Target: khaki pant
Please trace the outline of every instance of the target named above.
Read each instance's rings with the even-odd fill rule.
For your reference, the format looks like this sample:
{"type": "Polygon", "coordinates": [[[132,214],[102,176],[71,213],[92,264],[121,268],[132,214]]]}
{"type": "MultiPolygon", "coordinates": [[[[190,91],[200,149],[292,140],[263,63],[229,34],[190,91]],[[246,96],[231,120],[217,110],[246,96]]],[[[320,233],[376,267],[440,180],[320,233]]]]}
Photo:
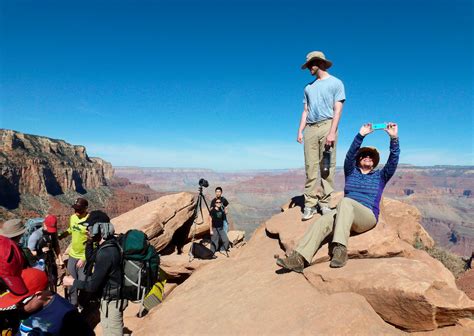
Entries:
{"type": "Polygon", "coordinates": [[[330,119],[318,123],[306,126],[304,132],[304,153],[305,159],[306,181],[304,194],[305,198],[305,207],[315,207],[318,203],[322,206],[328,206],[331,194],[334,189],[334,178],[336,167],[336,155],[337,133],[336,140],[331,150],[331,162],[329,176],[325,179],[321,179],[323,154],[325,147],[326,138],[331,126],[332,120],[330,119]]]}
{"type": "Polygon", "coordinates": [[[123,330],[124,326],[123,319],[123,312],[128,305],[128,301],[124,300],[121,308],[121,300],[113,300],[109,301],[101,298],[100,307],[100,321],[104,336],[123,336],[123,330]]]}
{"type": "Polygon", "coordinates": [[[376,224],[376,218],[372,211],[358,202],[345,196],[339,203],[336,209],[321,217],[309,227],[295,250],[304,257],[307,262],[311,263],[313,257],[319,248],[323,240],[333,232],[333,242],[347,246],[348,241],[351,231],[358,233],[362,233],[371,230],[376,224]]]}

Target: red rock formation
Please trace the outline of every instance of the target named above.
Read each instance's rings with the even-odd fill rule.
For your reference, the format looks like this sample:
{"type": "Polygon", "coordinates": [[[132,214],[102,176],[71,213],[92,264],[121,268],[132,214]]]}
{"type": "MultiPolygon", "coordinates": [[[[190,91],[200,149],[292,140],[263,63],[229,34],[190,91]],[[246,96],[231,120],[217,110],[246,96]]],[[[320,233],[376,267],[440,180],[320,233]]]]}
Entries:
{"type": "Polygon", "coordinates": [[[0,163],[1,167],[0,184],[0,205],[12,209],[17,207],[19,202],[19,195],[27,194],[38,195],[58,195],[70,191],[82,193],[89,189],[98,188],[106,185],[106,175],[110,176],[111,165],[99,159],[92,160],[88,157],[84,146],[71,145],[62,140],[56,140],[45,137],[29,135],[14,131],[0,129],[0,163]]]}
{"type": "Polygon", "coordinates": [[[183,256],[168,258],[165,263],[177,273],[193,273],[167,297],[164,302],[140,321],[126,312],[125,324],[137,334],[146,335],[166,333],[170,335],[197,334],[213,335],[222,333],[235,335],[276,334],[322,334],[401,335],[408,331],[418,331],[418,335],[468,335],[474,333],[474,324],[469,318],[474,314],[474,301],[469,300],[464,293],[457,289],[453,275],[439,262],[423,251],[415,249],[412,244],[418,237],[428,246],[434,243],[419,224],[420,214],[415,208],[397,201],[384,199],[380,221],[377,228],[367,233],[350,238],[348,247],[351,258],[343,269],[330,269],[326,258],[315,257],[316,264],[305,269],[304,275],[284,272],[276,265],[273,256],[282,253],[280,246],[292,247],[304,232],[298,207],[289,208],[267,221],[264,227],[260,227],[248,243],[229,258],[222,258],[202,264],[187,263],[183,256]],[[280,237],[280,242],[267,236],[265,231],[272,231],[274,236],[280,237]]]}
{"type": "Polygon", "coordinates": [[[139,207],[112,219],[117,233],[125,232],[131,228],[143,230],[148,236],[152,245],[159,251],[163,250],[171,242],[173,238],[178,239],[175,235],[181,235],[179,243],[184,246],[192,236],[194,232],[198,237],[203,234],[209,232],[209,227],[208,214],[207,210],[203,210],[203,219],[200,214],[197,220],[198,225],[192,225],[195,206],[195,195],[183,192],[178,194],[168,195],[147,203],[139,207]]]}
{"type": "Polygon", "coordinates": [[[456,282],[459,288],[463,290],[468,296],[470,298],[474,301],[474,269],[470,269],[458,279],[457,278],[456,282]]]}
{"type": "Polygon", "coordinates": [[[118,179],[113,177],[114,171],[111,164],[99,158],[92,158],[88,157],[84,146],[74,146],[63,141],[1,129],[0,134],[0,221],[16,217],[27,218],[43,216],[49,213],[58,216],[60,229],[66,228],[72,211],[71,206],[76,198],[80,196],[88,199],[90,211],[98,209],[106,211],[111,218],[133,209],[166,193],[153,191],[148,185],[132,183],[126,179],[118,179]]]}

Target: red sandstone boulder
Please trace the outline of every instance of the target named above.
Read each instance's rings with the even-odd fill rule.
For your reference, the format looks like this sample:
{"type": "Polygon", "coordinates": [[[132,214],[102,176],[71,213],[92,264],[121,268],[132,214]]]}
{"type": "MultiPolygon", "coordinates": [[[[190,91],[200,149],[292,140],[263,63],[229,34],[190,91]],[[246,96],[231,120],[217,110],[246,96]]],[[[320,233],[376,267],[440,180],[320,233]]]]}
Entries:
{"type": "Polygon", "coordinates": [[[182,193],[164,196],[156,200],[147,203],[133,210],[112,219],[117,233],[124,232],[132,228],[143,230],[148,236],[152,245],[159,251],[168,245],[171,241],[175,233],[178,229],[183,228],[184,240],[190,241],[195,230],[197,237],[209,231],[209,223],[207,213],[204,214],[204,220],[199,215],[196,225],[192,225],[195,202],[194,194],[182,192],[182,193]]]}
{"type": "Polygon", "coordinates": [[[387,324],[377,315],[362,296],[351,293],[343,293],[332,295],[322,294],[315,290],[303,276],[294,273],[280,274],[272,256],[280,250],[277,241],[267,238],[261,227],[254,235],[250,242],[234,257],[214,261],[199,269],[187,280],[176,288],[163,304],[149,313],[134,331],[138,335],[154,335],[158,334],[177,335],[247,335],[328,334],[401,335],[402,332],[387,324]]]}
{"type": "Polygon", "coordinates": [[[364,296],[374,309],[385,321],[409,331],[431,330],[448,325],[454,325],[459,319],[472,316],[474,312],[474,303],[461,291],[456,288],[451,282],[452,275],[446,270],[443,274],[438,273],[422,261],[412,260],[406,258],[394,257],[395,258],[350,260],[346,266],[340,269],[329,268],[328,263],[317,264],[305,269],[304,273],[306,278],[321,292],[328,293],[353,292],[364,296]]]}
{"type": "Polygon", "coordinates": [[[456,281],[459,288],[463,290],[473,301],[474,299],[474,269],[471,269],[464,274],[456,281]]]}
{"type": "MultiPolygon", "coordinates": [[[[366,259],[364,260],[349,260],[347,266],[338,270],[330,269],[328,265],[329,258],[327,244],[323,245],[313,259],[313,265],[305,270],[305,275],[315,286],[318,290],[329,293],[344,292],[348,291],[361,294],[369,301],[374,309],[388,322],[408,330],[432,330],[444,325],[452,325],[464,317],[471,317],[474,311],[474,303],[462,292],[457,289],[454,276],[438,261],[430,257],[426,252],[416,249],[412,246],[419,243],[430,248],[435,244],[420,224],[420,214],[416,208],[401,202],[384,198],[381,207],[381,214],[378,224],[372,231],[349,238],[348,251],[350,259],[366,259]],[[413,313],[405,314],[406,310],[413,313]]],[[[267,231],[272,235],[279,238],[282,245],[288,251],[294,249],[306,230],[311,225],[317,225],[317,218],[307,222],[301,221],[301,207],[287,205],[283,207],[284,212],[275,216],[265,223],[267,231]]]]}

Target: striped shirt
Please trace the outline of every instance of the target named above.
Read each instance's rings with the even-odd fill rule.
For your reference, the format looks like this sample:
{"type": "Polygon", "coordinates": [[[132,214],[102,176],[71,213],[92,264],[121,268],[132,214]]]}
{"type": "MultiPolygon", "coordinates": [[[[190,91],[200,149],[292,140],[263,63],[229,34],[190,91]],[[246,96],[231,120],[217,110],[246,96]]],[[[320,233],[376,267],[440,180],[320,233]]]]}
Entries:
{"type": "Polygon", "coordinates": [[[357,164],[357,153],[364,138],[359,132],[354,139],[346,156],[344,164],[345,182],[344,195],[358,202],[372,210],[377,220],[380,213],[379,206],[383,191],[387,183],[394,174],[396,170],[398,163],[400,151],[398,138],[391,138],[390,143],[390,154],[386,164],[381,170],[373,170],[367,174],[363,174],[357,164]]]}

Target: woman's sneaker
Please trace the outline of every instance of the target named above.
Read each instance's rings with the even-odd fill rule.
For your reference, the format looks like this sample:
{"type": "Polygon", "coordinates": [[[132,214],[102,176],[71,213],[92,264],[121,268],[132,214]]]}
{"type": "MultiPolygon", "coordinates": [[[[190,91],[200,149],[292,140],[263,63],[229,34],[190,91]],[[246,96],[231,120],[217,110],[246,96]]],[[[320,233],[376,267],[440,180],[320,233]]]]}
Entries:
{"type": "Polygon", "coordinates": [[[312,218],[314,214],[318,212],[316,207],[305,207],[304,210],[304,212],[302,216],[302,220],[308,220],[312,218]]]}

